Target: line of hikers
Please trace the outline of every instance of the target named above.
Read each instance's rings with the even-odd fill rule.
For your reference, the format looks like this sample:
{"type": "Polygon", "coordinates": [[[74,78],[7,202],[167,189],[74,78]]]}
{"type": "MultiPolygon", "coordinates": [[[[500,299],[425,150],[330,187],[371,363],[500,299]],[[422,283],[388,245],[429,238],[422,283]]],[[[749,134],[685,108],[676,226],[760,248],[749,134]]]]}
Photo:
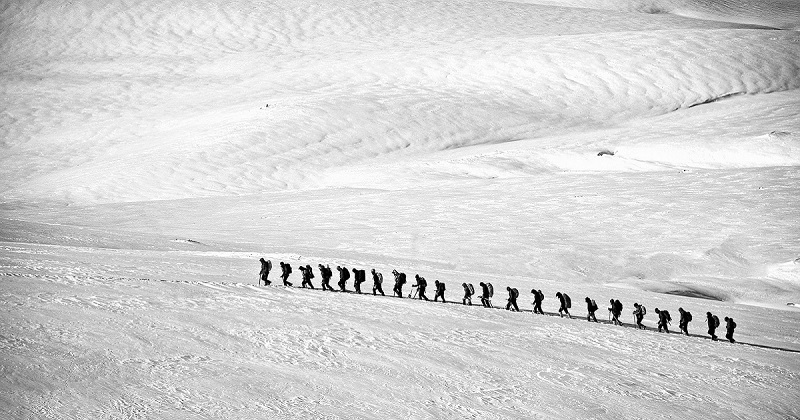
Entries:
{"type": "MultiPolygon", "coordinates": [[[[351,270],[355,292],[361,294],[361,286],[366,280],[366,271],[355,268],[349,270],[345,267],[336,266],[339,276],[338,286],[341,292],[347,292],[346,283],[351,277],[351,270]]],[[[430,301],[426,294],[428,281],[423,277],[415,274],[416,283],[411,286],[415,291],[407,297],[430,301]]],[[[616,325],[624,325],[620,318],[623,311],[623,305],[619,300],[611,299],[608,310],[610,322],[616,325]]],[[[480,300],[483,307],[492,308],[491,300],[494,294],[494,289],[491,283],[480,282],[481,291],[480,300]]],[[[330,285],[333,273],[329,265],[318,264],[318,267],[322,281],[321,285],[323,290],[335,291],[330,285]]],[[[658,331],[668,333],[672,318],[668,311],[655,308],[654,312],[658,315],[658,331]]],[[[405,274],[392,269],[394,279],[393,296],[403,298],[403,287],[407,282],[405,274]]],[[[570,318],[571,298],[565,293],[558,292],[554,295],[559,299],[559,316],[566,316],[570,318]]],[[[647,329],[642,323],[647,311],[644,305],[634,302],[633,318],[636,328],[647,329]]],[[[314,289],[311,279],[315,278],[311,265],[300,266],[302,280],[301,287],[314,289]]],[[[706,317],[708,332],[712,339],[717,341],[716,329],[721,326],[719,318],[708,311],[706,317]]],[[[508,294],[506,309],[519,312],[517,301],[520,292],[516,288],[506,287],[508,294]]],[[[679,307],[679,330],[689,336],[688,325],[692,320],[692,314],[679,307]]],[[[270,285],[269,275],[272,269],[272,261],[261,258],[261,269],[259,276],[264,285],[270,285]]],[[[385,296],[382,288],[383,274],[372,268],[373,294],[385,296]]],[[[541,290],[534,289],[530,292],[534,295],[533,312],[539,314],[545,314],[541,306],[545,296],[541,290]]],[[[465,305],[472,305],[472,297],[476,294],[473,284],[462,283],[464,294],[461,302],[465,305]]],[[[599,308],[594,299],[585,297],[588,312],[587,321],[599,322],[595,314],[599,308]]],[[[293,285],[288,279],[293,270],[289,263],[280,262],[282,282],[284,286],[292,287],[293,285]]],[[[725,317],[726,337],[731,343],[735,342],[733,336],[736,324],[732,318],[725,317]]],[[[435,290],[434,301],[440,299],[445,303],[445,282],[434,281],[435,290]]]]}

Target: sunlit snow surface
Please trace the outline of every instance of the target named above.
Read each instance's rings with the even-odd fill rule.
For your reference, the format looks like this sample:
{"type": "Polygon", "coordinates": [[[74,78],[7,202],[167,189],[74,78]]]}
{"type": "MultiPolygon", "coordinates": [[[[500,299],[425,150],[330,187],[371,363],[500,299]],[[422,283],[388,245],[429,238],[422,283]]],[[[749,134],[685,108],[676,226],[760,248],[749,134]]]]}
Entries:
{"type": "Polygon", "coordinates": [[[0,11],[0,418],[792,418],[800,415],[800,311],[800,269],[800,4],[795,1],[428,1],[132,2],[87,0],[74,2],[9,2],[0,11]],[[585,316],[584,296],[596,298],[602,319],[609,298],[622,299],[627,323],[634,301],[648,306],[647,326],[654,327],[656,306],[671,311],[677,328],[678,306],[693,312],[692,338],[522,313],[367,296],[254,286],[261,256],[295,265],[325,263],[383,271],[389,293],[392,268],[448,283],[447,298],[460,301],[460,282],[492,281],[498,289],[494,304],[503,305],[506,285],[520,288],[522,307],[530,308],[532,286],[546,292],[545,311],[556,312],[556,290],[571,294],[576,316],[585,316]],[[735,318],[740,345],[705,340],[704,312],[735,318]]]}

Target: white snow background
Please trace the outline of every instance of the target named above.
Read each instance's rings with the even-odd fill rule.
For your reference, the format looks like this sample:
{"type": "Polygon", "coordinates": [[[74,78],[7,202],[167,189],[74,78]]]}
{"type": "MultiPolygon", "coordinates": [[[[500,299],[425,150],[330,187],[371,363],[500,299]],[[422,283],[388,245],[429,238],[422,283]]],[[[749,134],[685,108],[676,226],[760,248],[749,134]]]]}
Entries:
{"type": "Polygon", "coordinates": [[[0,418],[115,419],[176,418],[555,418],[800,418],[800,270],[800,3],[795,0],[572,0],[224,1],[25,0],[0,3],[0,418]],[[390,292],[392,268],[447,283],[447,299],[459,301],[461,282],[491,281],[497,289],[495,305],[504,305],[505,286],[519,287],[522,307],[530,309],[531,287],[545,291],[544,311],[555,313],[557,290],[572,295],[574,319],[456,305],[256,285],[260,257],[293,263],[297,285],[300,265],[321,263],[382,271],[390,292]],[[597,299],[603,319],[609,298],[621,299],[628,324],[634,301],[646,304],[648,331],[585,322],[584,296],[597,299]],[[691,337],[654,333],[656,307],[692,311],[691,337]],[[735,318],[740,345],[706,339],[704,312],[735,318]]]}

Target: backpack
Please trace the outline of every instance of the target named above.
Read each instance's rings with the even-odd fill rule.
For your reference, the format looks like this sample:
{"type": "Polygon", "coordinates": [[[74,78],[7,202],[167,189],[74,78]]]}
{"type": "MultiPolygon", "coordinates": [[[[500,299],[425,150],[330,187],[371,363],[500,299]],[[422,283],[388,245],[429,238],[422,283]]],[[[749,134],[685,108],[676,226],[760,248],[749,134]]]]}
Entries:
{"type": "Polygon", "coordinates": [[[591,312],[597,311],[598,309],[598,307],[594,299],[593,298],[590,302],[591,312]]]}
{"type": "Polygon", "coordinates": [[[736,324],[734,321],[731,321],[731,329],[735,329],[737,325],[736,324]]]}
{"type": "Polygon", "coordinates": [[[646,315],[646,309],[644,305],[640,305],[641,315],[642,316],[646,315]]]}
{"type": "Polygon", "coordinates": [[[516,299],[519,297],[519,293],[518,289],[514,288],[511,289],[511,290],[513,298],[516,299]]]}
{"type": "Polygon", "coordinates": [[[343,269],[341,272],[343,273],[343,275],[342,279],[344,280],[348,280],[350,278],[350,274],[348,270],[347,269],[343,269]]]}
{"type": "Polygon", "coordinates": [[[272,269],[272,265],[271,260],[267,260],[266,267],[267,267],[267,271],[271,271],[272,269]]]}
{"type": "Polygon", "coordinates": [[[469,285],[468,283],[468,288],[470,295],[474,295],[475,293],[473,285],[470,283],[469,285]]]}
{"type": "Polygon", "coordinates": [[[490,298],[493,297],[493,285],[491,283],[487,283],[487,285],[489,292],[489,296],[490,298]]]}
{"type": "Polygon", "coordinates": [[[685,318],[687,323],[692,321],[692,315],[689,311],[685,312],[685,318]]]}
{"type": "Polygon", "coordinates": [[[383,280],[383,278],[382,273],[377,273],[377,284],[380,285],[382,284],[383,280]]]}
{"type": "Polygon", "coordinates": [[[621,314],[623,309],[623,306],[621,302],[622,301],[616,300],[614,304],[614,308],[616,312],[621,314]]]}
{"type": "Polygon", "coordinates": [[[292,268],[289,264],[285,264],[286,270],[287,275],[292,273],[292,268]]]}
{"type": "Polygon", "coordinates": [[[571,308],[571,301],[570,297],[566,294],[562,295],[564,296],[566,304],[566,308],[571,308]]]}
{"type": "Polygon", "coordinates": [[[719,318],[715,315],[713,315],[713,317],[715,328],[718,328],[720,324],[719,318]]]}
{"type": "Polygon", "coordinates": [[[667,322],[671,322],[671,316],[668,311],[664,310],[666,311],[662,311],[667,322]]]}
{"type": "Polygon", "coordinates": [[[313,275],[313,271],[309,266],[307,269],[309,279],[315,278],[314,273],[313,275]]]}
{"type": "Polygon", "coordinates": [[[540,290],[539,291],[538,289],[537,294],[539,298],[539,301],[542,302],[545,298],[545,297],[544,293],[540,290]]]}

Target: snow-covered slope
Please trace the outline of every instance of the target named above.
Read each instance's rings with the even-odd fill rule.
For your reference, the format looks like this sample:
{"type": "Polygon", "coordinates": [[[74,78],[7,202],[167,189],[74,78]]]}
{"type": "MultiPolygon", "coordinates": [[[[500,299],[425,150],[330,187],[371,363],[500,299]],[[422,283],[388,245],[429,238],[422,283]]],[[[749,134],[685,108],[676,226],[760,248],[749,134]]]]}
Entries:
{"type": "Polygon", "coordinates": [[[615,0],[263,1],[30,1],[0,4],[0,328],[0,417],[19,418],[376,418],[510,418],[797,417],[800,279],[800,8],[796,1],[615,0]],[[388,277],[392,267],[446,282],[453,300],[462,281],[492,280],[501,294],[505,286],[544,289],[551,313],[556,290],[569,292],[580,315],[582,297],[613,298],[669,309],[687,308],[696,316],[691,331],[701,332],[704,311],[736,318],[741,345],[476,308],[253,286],[260,256],[299,263],[376,267],[388,277]]]}

